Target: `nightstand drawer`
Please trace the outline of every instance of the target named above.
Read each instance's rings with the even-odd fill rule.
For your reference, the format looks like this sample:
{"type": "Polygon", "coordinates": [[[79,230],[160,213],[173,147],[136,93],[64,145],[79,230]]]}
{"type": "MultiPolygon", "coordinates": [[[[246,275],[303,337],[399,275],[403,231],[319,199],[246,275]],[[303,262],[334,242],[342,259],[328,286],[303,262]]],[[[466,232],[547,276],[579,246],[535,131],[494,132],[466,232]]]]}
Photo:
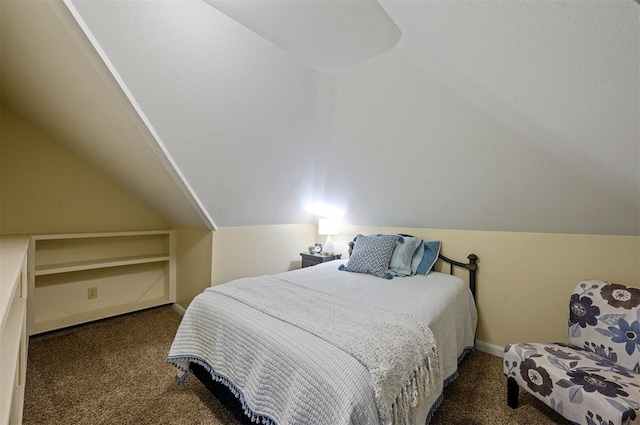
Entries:
{"type": "Polygon", "coordinates": [[[341,258],[341,254],[331,255],[320,255],[316,254],[300,253],[302,260],[302,268],[309,267],[321,263],[335,260],[341,258]]]}

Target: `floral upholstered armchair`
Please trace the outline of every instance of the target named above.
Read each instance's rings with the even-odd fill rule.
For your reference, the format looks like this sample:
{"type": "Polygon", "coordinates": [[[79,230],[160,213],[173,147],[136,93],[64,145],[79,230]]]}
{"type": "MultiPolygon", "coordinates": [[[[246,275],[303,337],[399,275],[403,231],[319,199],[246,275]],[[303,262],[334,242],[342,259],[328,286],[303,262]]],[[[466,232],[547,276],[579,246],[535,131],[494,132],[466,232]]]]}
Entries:
{"type": "Polygon", "coordinates": [[[518,404],[518,390],[520,386],[574,423],[589,425],[617,425],[640,424],[640,330],[640,288],[599,281],[585,281],[577,285],[571,297],[569,307],[569,345],[558,343],[521,343],[506,346],[504,356],[504,373],[508,379],[508,405],[515,409],[518,404]]]}

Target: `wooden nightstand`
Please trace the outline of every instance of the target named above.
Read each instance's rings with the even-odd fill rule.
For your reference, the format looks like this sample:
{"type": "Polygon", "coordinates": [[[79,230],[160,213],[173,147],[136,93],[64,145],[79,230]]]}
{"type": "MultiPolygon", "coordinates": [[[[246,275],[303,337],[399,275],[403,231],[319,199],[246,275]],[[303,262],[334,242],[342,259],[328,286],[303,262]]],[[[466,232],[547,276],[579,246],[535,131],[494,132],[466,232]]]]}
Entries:
{"type": "Polygon", "coordinates": [[[341,258],[341,254],[329,255],[314,254],[304,253],[300,253],[302,260],[302,268],[309,267],[321,263],[335,260],[341,258]]]}

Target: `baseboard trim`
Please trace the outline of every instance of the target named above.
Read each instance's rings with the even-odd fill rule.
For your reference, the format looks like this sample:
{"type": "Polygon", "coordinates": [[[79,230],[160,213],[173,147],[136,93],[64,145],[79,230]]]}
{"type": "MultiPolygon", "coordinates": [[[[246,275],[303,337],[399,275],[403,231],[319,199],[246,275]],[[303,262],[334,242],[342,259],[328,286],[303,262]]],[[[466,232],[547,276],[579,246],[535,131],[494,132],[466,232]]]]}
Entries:
{"type": "Polygon", "coordinates": [[[475,348],[479,351],[499,357],[503,357],[504,347],[499,346],[487,343],[482,341],[476,340],[475,343],[475,348]]]}
{"type": "Polygon", "coordinates": [[[178,304],[176,303],[175,302],[172,306],[172,307],[176,312],[182,316],[184,316],[186,310],[178,304]]]}

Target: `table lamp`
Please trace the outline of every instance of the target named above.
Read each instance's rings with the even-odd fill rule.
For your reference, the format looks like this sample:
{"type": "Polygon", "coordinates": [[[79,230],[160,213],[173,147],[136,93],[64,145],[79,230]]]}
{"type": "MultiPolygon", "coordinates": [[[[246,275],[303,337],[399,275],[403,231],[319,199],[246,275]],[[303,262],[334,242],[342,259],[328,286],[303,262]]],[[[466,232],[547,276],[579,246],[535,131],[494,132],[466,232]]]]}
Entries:
{"type": "Polygon", "coordinates": [[[339,228],[338,221],[334,219],[320,218],[318,224],[318,235],[327,235],[327,238],[324,247],[323,251],[332,254],[334,254],[333,242],[330,235],[337,235],[339,232],[339,228]]]}

